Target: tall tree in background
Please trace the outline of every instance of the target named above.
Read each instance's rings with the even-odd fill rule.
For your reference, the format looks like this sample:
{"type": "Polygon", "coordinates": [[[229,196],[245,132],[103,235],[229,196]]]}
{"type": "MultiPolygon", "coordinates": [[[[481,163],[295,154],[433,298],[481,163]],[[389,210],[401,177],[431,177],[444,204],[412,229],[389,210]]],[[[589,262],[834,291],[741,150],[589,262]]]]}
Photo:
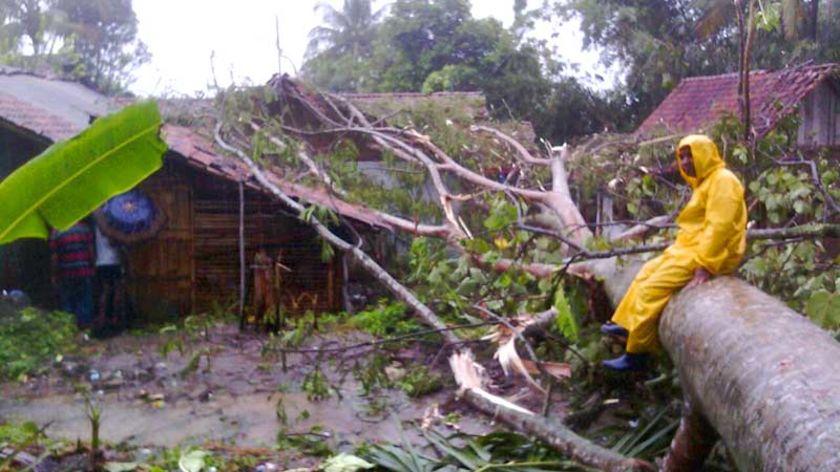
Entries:
{"type": "Polygon", "coordinates": [[[315,8],[315,12],[321,12],[324,24],[313,29],[309,34],[310,40],[307,51],[308,57],[321,52],[325,52],[336,55],[351,54],[360,57],[367,56],[371,52],[376,30],[376,24],[383,11],[373,12],[371,0],[345,0],[341,12],[327,3],[318,3],[315,8]]]}
{"type": "Polygon", "coordinates": [[[131,74],[136,67],[149,60],[150,56],[144,43],[137,39],[137,19],[130,0],[0,0],[0,62],[36,71],[48,70],[70,79],[77,80],[104,93],[122,92],[132,79],[131,74]]]}
{"type": "Polygon", "coordinates": [[[628,121],[637,123],[651,111],[683,77],[737,70],[737,45],[728,31],[718,30],[704,37],[697,36],[694,28],[704,12],[701,0],[569,0],[556,2],[556,11],[567,18],[575,16],[580,18],[585,46],[598,46],[602,51],[603,61],[608,64],[618,63],[627,67],[623,87],[630,105],[628,121]]]}
{"type": "Polygon", "coordinates": [[[315,11],[322,14],[323,24],[310,31],[306,56],[307,60],[303,67],[303,76],[319,86],[338,91],[354,91],[363,88],[364,65],[371,55],[377,31],[378,21],[384,11],[381,9],[374,12],[371,0],[345,0],[340,11],[326,3],[316,4],[315,11]]]}
{"type": "Polygon", "coordinates": [[[47,32],[56,20],[54,12],[49,9],[51,3],[40,0],[0,0],[0,55],[13,53],[23,47],[27,46],[31,47],[34,56],[40,56],[47,53],[48,47],[46,38],[47,32]]]}
{"type": "Polygon", "coordinates": [[[136,67],[149,60],[150,55],[144,43],[137,39],[137,19],[132,7],[132,0],[56,0],[55,8],[65,16],[65,20],[56,31],[64,40],[69,61],[64,65],[65,69],[84,83],[106,93],[122,91],[131,79],[131,73],[136,67]]]}
{"type": "Polygon", "coordinates": [[[318,7],[324,14],[324,25],[313,30],[307,60],[303,67],[304,78],[333,91],[418,92],[459,91],[482,91],[486,96],[489,107],[497,118],[512,118],[531,121],[541,136],[557,142],[602,129],[606,124],[600,117],[607,116],[605,101],[570,78],[558,78],[562,65],[553,60],[538,43],[524,39],[533,26],[534,12],[526,11],[527,2],[517,1],[514,6],[515,20],[509,31],[496,19],[473,19],[469,0],[396,0],[390,7],[388,15],[379,24],[368,6],[352,8],[352,2],[346,2],[341,12],[325,6],[318,7]],[[373,41],[368,44],[368,34],[350,33],[352,24],[374,25],[364,31],[373,33],[373,41]],[[573,118],[568,112],[567,99],[582,106],[573,118]],[[352,11],[362,17],[373,16],[373,22],[349,21],[352,11]]]}
{"type": "MultiPolygon", "coordinates": [[[[552,9],[563,17],[579,17],[586,46],[598,46],[603,52],[603,61],[608,64],[618,63],[626,66],[623,89],[630,107],[626,121],[636,125],[650,113],[682,78],[691,76],[735,72],[741,69],[739,32],[735,4],[732,0],[556,0],[552,9]]],[[[751,50],[753,67],[764,69],[776,69],[806,60],[833,61],[840,59],[840,49],[836,41],[840,36],[840,16],[833,0],[822,0],[824,7],[820,9],[820,0],[769,0],[760,2],[753,21],[740,31],[756,28],[751,50]]]]}

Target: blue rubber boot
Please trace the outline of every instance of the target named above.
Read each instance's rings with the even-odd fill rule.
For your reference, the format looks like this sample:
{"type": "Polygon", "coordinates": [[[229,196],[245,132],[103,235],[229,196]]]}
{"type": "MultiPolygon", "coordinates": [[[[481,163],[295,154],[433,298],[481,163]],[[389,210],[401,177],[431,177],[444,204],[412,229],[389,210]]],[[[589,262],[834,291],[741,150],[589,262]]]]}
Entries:
{"type": "Polygon", "coordinates": [[[646,354],[627,353],[617,358],[603,361],[602,364],[605,368],[619,372],[637,372],[645,369],[649,356],[646,354]]]}
{"type": "Polygon", "coordinates": [[[601,325],[600,330],[603,334],[608,335],[622,337],[628,337],[628,331],[621,326],[617,324],[610,323],[601,325]]]}

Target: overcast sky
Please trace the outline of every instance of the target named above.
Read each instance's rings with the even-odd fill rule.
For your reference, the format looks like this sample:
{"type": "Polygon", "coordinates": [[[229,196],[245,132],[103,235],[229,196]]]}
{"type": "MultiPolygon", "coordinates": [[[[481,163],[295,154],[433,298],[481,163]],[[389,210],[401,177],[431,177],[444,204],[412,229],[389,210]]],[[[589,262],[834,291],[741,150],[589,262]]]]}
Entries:
{"type": "MultiPolygon", "coordinates": [[[[275,16],[279,25],[279,39],[284,58],[281,64],[283,71],[294,75],[302,63],[309,31],[320,23],[320,17],[314,10],[317,0],[134,0],[133,5],[139,21],[139,36],[147,45],[152,55],[151,61],[136,71],[137,81],[129,88],[136,93],[143,95],[193,95],[206,92],[213,79],[211,63],[215,66],[215,76],[220,86],[227,86],[233,80],[237,83],[265,83],[279,68],[276,43],[275,16]]],[[[568,60],[579,63],[584,71],[597,70],[597,53],[581,51],[581,35],[576,25],[557,26],[541,25],[537,34],[547,37],[557,32],[556,44],[562,45],[562,54],[568,60]]],[[[513,0],[473,0],[473,15],[479,18],[493,16],[509,27],[513,18],[513,0]]],[[[331,4],[340,9],[342,0],[330,0],[331,4]]],[[[385,1],[379,0],[375,6],[385,5],[385,1]]]]}

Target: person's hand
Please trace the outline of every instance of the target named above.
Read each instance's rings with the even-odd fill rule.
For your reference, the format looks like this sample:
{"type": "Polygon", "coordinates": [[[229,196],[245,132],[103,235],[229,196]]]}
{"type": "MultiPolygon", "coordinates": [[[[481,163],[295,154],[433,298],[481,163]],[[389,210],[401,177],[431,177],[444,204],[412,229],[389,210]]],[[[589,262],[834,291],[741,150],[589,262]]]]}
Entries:
{"type": "Polygon", "coordinates": [[[711,274],[706,270],[701,267],[695,270],[694,276],[690,282],[686,286],[687,289],[689,289],[702,284],[709,280],[711,278],[711,274]]]}

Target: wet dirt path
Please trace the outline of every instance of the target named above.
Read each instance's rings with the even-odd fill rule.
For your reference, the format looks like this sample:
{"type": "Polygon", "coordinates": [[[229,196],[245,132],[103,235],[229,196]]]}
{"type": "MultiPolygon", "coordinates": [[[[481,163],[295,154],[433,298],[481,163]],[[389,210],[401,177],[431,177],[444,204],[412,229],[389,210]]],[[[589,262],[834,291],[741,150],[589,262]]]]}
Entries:
{"type": "MultiPolygon", "coordinates": [[[[451,390],[411,400],[401,390],[389,389],[365,397],[361,383],[346,371],[354,363],[366,363],[368,357],[344,358],[343,367],[334,359],[319,364],[330,385],[341,393],[319,401],[311,401],[301,389],[302,382],[318,362],[315,355],[290,354],[287,359],[288,370],[284,371],[277,360],[260,354],[266,337],[253,334],[240,334],[233,326],[216,326],[208,338],[191,338],[189,349],[182,354],[176,351],[162,357],[158,347],[173,337],[162,335],[123,336],[103,342],[91,341],[92,355],[68,358],[57,364],[48,374],[26,382],[0,385],[0,418],[33,421],[40,425],[51,423],[46,432],[52,438],[89,440],[90,431],[85,396],[93,397],[102,410],[101,438],[106,441],[134,446],[168,447],[222,442],[244,447],[269,447],[276,444],[278,433],[302,434],[317,428],[318,434],[336,449],[365,440],[399,442],[402,434],[401,422],[419,422],[438,406],[445,413],[453,407],[451,390]],[[200,354],[194,369],[188,368],[196,353],[200,354]],[[90,393],[78,393],[80,387],[90,393]]],[[[458,427],[469,433],[484,433],[492,429],[484,418],[459,409],[458,427]]],[[[428,355],[407,348],[391,363],[391,373],[406,369],[413,363],[428,363],[428,355]]],[[[357,332],[339,338],[333,337],[313,340],[309,345],[351,344],[361,339],[357,332]]]]}

